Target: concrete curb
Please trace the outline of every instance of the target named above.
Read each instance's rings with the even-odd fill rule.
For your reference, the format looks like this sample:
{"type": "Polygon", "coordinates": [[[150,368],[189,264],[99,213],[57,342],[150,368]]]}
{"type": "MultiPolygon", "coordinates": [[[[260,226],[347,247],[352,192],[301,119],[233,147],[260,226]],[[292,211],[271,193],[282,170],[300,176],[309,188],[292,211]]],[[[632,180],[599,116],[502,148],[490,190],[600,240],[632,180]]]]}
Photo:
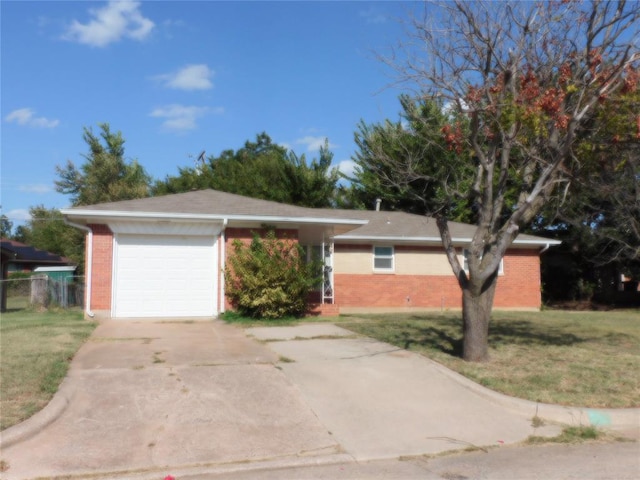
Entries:
{"type": "Polygon", "coordinates": [[[0,433],[0,450],[30,438],[38,433],[59,418],[66,409],[72,396],[73,391],[72,382],[67,374],[58,390],[48,404],[41,410],[26,420],[20,423],[8,428],[0,433]]]}
{"type": "Polygon", "coordinates": [[[600,409],[596,408],[565,406],[535,402],[506,395],[489,389],[438,363],[422,355],[420,356],[432,363],[439,372],[478,394],[513,412],[554,422],[570,425],[582,425],[614,430],[622,430],[631,428],[640,430],[640,408],[628,408],[618,409],[604,408],[600,409]]]}
{"type": "Polygon", "coordinates": [[[240,472],[255,472],[257,479],[260,471],[303,467],[323,466],[352,463],[356,462],[352,456],[342,453],[325,455],[293,456],[259,459],[243,461],[213,464],[208,464],[156,467],[136,472],[125,472],[111,471],[72,474],[73,478],[80,480],[84,478],[107,480],[155,480],[170,475],[176,478],[188,478],[193,476],[234,474],[240,472]]]}

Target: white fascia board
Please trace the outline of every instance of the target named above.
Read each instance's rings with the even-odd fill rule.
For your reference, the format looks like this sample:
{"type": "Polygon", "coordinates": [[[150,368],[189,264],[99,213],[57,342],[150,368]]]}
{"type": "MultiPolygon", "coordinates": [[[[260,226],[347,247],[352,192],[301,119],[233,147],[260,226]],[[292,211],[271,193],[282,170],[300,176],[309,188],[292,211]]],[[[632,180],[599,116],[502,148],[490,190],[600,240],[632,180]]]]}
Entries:
{"type": "MultiPolygon", "coordinates": [[[[340,241],[344,240],[353,241],[361,241],[404,242],[418,242],[422,243],[441,242],[441,237],[427,237],[385,236],[374,236],[352,235],[338,235],[334,237],[334,241],[340,241]]],[[[456,242],[465,240],[454,238],[453,241],[456,242]]]]}
{"type": "Polygon", "coordinates": [[[365,225],[369,220],[305,217],[273,216],[265,215],[236,215],[202,214],[151,212],[110,211],[94,210],[82,210],[62,209],[61,213],[69,217],[100,221],[129,219],[130,220],[199,221],[244,221],[268,223],[291,223],[314,224],[353,225],[365,225]]]}
{"type": "MultiPolygon", "coordinates": [[[[431,243],[442,243],[441,237],[409,237],[403,236],[399,237],[395,236],[371,236],[349,235],[339,235],[334,237],[334,241],[360,241],[391,242],[431,243]]],[[[517,239],[511,244],[516,245],[528,245],[537,246],[558,245],[563,242],[556,240],[538,239],[527,239],[519,240],[517,239]]],[[[451,241],[455,244],[467,244],[471,242],[473,238],[453,237],[451,241]]]]}
{"type": "Polygon", "coordinates": [[[547,239],[542,239],[538,240],[530,239],[526,239],[520,240],[516,239],[512,244],[525,245],[535,245],[540,246],[555,245],[559,245],[563,242],[559,240],[547,239]]]}
{"type": "Polygon", "coordinates": [[[249,221],[262,222],[285,223],[317,224],[344,225],[354,225],[358,226],[367,224],[369,220],[351,219],[321,218],[311,217],[298,217],[276,216],[269,216],[261,215],[257,216],[249,215],[227,215],[223,216],[230,221],[249,221]]]}
{"type": "Polygon", "coordinates": [[[34,272],[49,272],[68,271],[72,271],[76,270],[77,266],[65,266],[45,267],[41,266],[34,269],[34,272]]]}

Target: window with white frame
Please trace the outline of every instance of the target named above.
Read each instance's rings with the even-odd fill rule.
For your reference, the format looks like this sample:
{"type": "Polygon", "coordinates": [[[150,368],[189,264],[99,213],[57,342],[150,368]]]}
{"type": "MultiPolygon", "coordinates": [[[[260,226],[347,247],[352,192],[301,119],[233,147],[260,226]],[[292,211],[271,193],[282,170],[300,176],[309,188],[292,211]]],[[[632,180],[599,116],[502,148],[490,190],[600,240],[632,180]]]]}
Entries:
{"type": "Polygon", "coordinates": [[[374,271],[383,271],[390,272],[394,270],[394,247],[390,246],[373,246],[373,265],[374,271]]]}
{"type": "MultiPolygon", "coordinates": [[[[469,250],[465,249],[463,251],[463,267],[464,271],[468,274],[469,272],[468,257],[470,254],[469,250]]],[[[504,274],[504,258],[502,258],[499,265],[498,272],[499,276],[504,274]]]]}

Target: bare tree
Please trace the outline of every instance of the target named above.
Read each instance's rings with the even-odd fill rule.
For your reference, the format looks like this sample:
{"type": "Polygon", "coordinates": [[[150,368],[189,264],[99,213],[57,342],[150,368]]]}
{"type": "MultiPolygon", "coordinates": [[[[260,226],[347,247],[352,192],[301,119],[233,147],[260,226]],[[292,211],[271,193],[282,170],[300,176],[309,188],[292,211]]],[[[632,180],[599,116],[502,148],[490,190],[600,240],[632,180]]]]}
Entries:
{"type": "Polygon", "coordinates": [[[421,97],[437,101],[451,112],[450,123],[440,130],[447,148],[467,158],[471,168],[439,169],[436,177],[421,175],[413,156],[385,156],[381,150],[379,162],[403,174],[384,177],[388,183],[409,185],[419,179],[437,183],[446,194],[428,213],[435,216],[450,265],[463,293],[463,358],[470,361],[488,360],[488,331],[499,265],[506,251],[521,230],[535,219],[546,202],[565,193],[581,161],[575,147],[579,137],[584,139],[585,127],[612,95],[620,96],[637,91],[639,53],[638,46],[640,8],[637,2],[589,1],[535,2],[450,2],[426,5],[424,18],[411,20],[410,34],[389,57],[379,57],[396,71],[400,82],[409,82],[416,86],[421,97]],[[448,227],[447,206],[458,201],[463,196],[474,209],[476,230],[468,249],[468,275],[460,263],[448,227]]]}

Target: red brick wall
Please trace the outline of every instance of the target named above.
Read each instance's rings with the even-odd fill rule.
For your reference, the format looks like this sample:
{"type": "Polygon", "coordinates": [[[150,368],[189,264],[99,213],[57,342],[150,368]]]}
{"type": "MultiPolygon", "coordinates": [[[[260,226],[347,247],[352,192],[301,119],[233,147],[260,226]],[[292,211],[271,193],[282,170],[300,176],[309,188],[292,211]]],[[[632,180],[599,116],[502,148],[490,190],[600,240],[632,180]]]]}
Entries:
{"type": "Polygon", "coordinates": [[[504,259],[504,268],[505,274],[498,279],[498,285],[494,302],[494,306],[506,308],[509,307],[527,307],[540,308],[542,303],[541,296],[541,279],[539,250],[509,250],[504,259]]]}
{"type": "MultiPolygon", "coordinates": [[[[334,274],[335,294],[335,303],[342,307],[412,307],[435,308],[461,308],[461,291],[454,276],[403,275],[371,273],[366,275],[358,274],[334,274]]],[[[505,308],[539,308],[541,304],[539,255],[537,250],[511,250],[504,260],[504,275],[499,276],[494,306],[505,308]]]]}
{"type": "Polygon", "coordinates": [[[89,226],[93,232],[93,250],[92,254],[91,303],[90,305],[92,310],[111,310],[112,279],[113,257],[113,235],[107,225],[95,224],[89,226]]]}
{"type": "Polygon", "coordinates": [[[436,308],[455,308],[461,306],[461,297],[460,290],[454,277],[438,276],[380,274],[376,273],[368,275],[360,274],[334,274],[335,303],[342,307],[413,307],[436,308]]]}

